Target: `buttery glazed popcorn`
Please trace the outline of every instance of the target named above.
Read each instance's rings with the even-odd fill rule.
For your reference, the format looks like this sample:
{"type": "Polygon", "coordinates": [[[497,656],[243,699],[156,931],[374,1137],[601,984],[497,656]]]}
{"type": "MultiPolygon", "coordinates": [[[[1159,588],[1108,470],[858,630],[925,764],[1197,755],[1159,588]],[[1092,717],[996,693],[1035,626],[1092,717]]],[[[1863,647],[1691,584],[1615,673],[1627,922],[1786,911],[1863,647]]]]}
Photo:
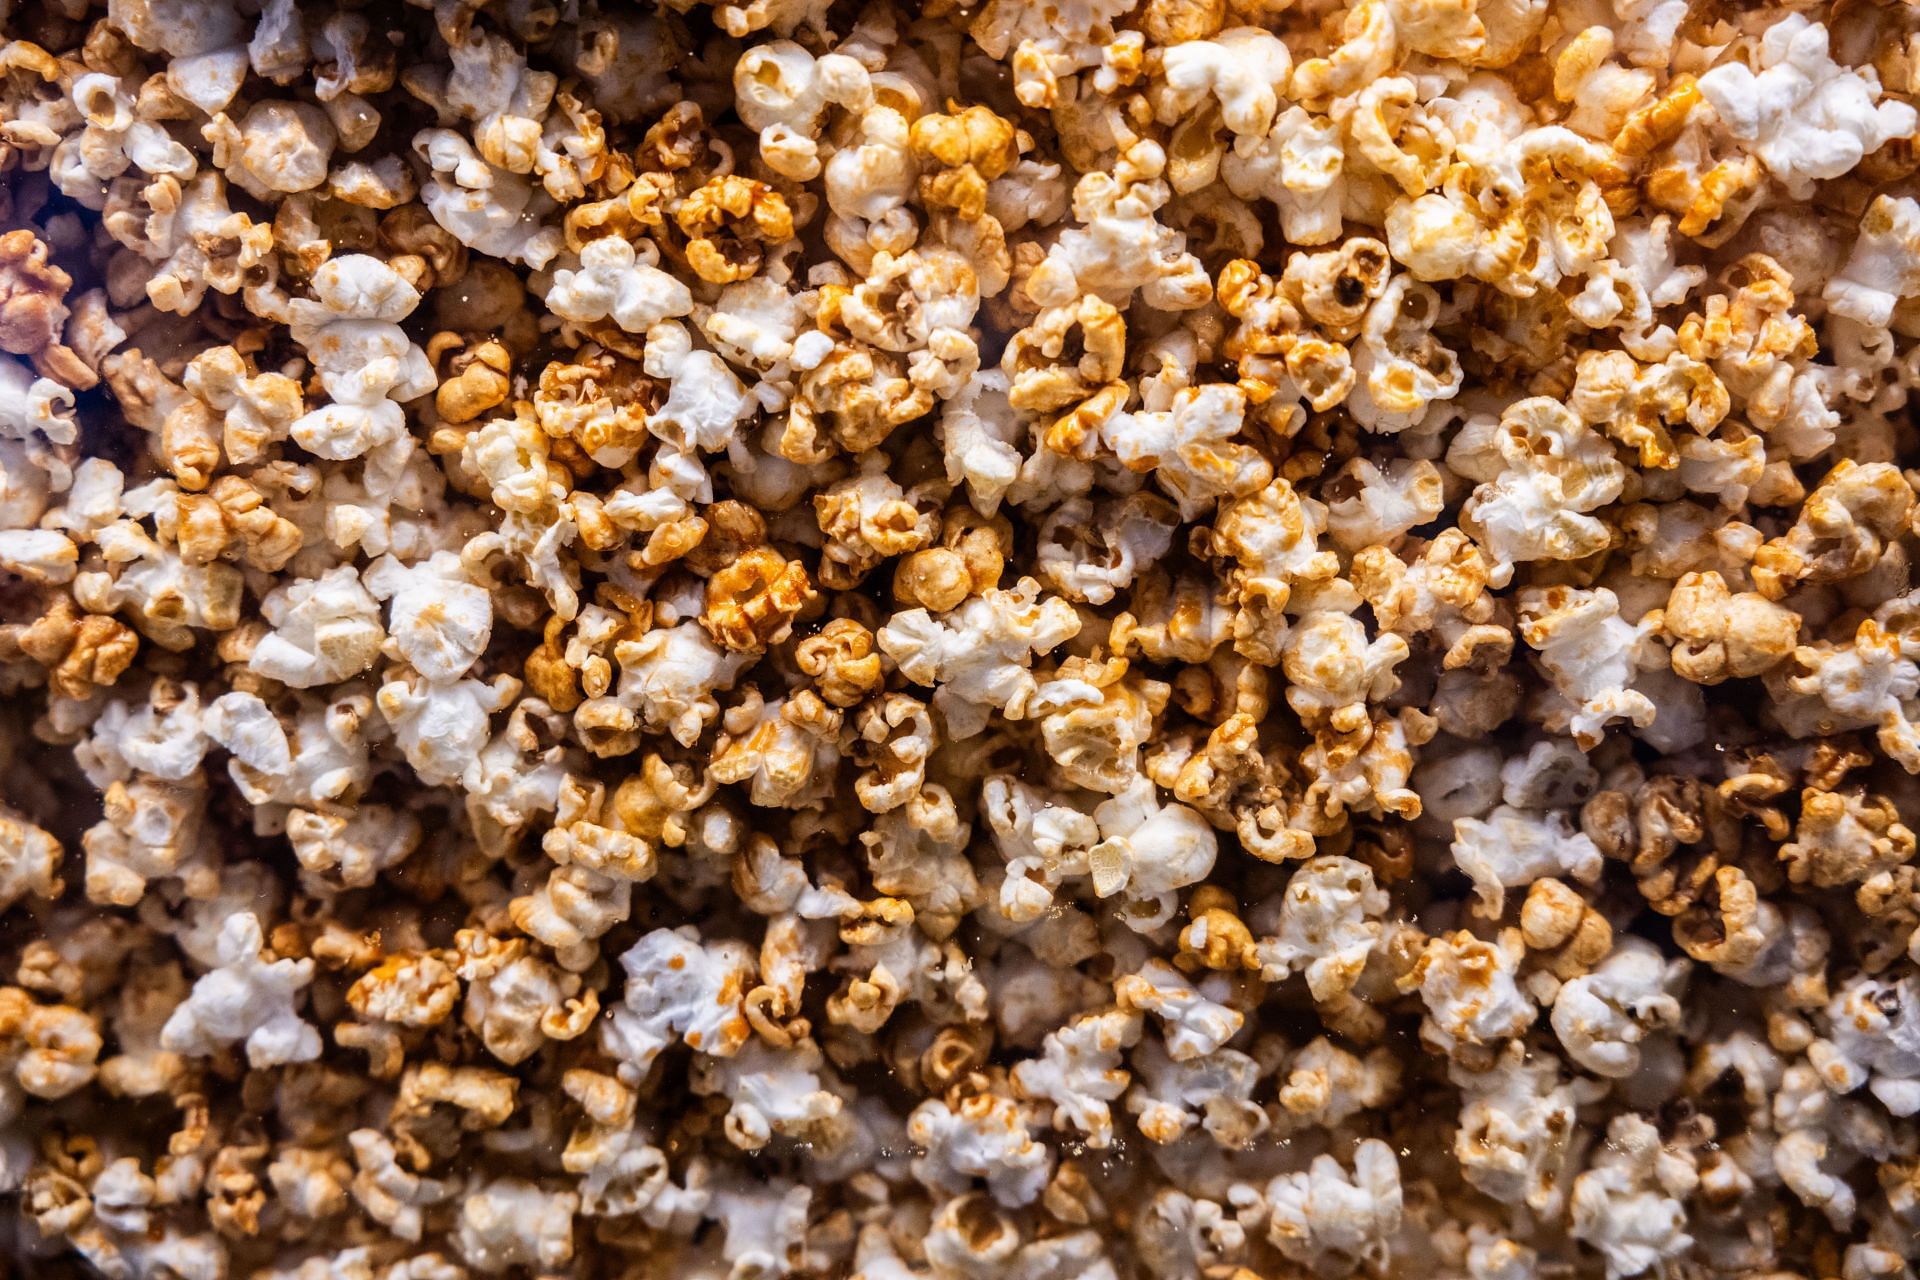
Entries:
{"type": "Polygon", "coordinates": [[[44,0],[0,9],[0,1273],[140,1280],[828,1280],[1627,1280],[1913,1280],[1920,1247],[1920,439],[1920,8],[1881,1],[1739,7],[1665,0],[660,0],[414,0],[44,0]]]}

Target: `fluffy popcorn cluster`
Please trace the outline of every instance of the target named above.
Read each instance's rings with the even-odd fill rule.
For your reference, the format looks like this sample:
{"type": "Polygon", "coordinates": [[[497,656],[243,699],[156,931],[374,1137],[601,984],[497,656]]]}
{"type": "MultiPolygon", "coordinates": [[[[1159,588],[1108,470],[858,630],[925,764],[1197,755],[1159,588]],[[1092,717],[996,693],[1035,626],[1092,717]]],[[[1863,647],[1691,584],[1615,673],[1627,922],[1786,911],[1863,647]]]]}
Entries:
{"type": "Polygon", "coordinates": [[[40,0],[0,11],[0,1274],[121,1280],[1213,1280],[1916,1279],[1920,1217],[1920,7],[1883,0],[1745,6],[1658,0],[435,0],[40,0]]]}

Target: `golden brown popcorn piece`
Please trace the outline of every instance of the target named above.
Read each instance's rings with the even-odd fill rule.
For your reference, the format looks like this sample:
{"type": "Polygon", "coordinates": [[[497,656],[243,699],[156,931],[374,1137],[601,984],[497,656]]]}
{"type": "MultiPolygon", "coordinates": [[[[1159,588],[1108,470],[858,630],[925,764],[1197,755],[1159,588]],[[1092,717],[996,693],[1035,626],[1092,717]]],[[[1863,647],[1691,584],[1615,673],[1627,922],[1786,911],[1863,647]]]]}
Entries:
{"type": "Polygon", "coordinates": [[[1219,32],[1225,22],[1227,11],[1226,0],[1150,0],[1142,15],[1142,29],[1153,43],[1160,45],[1172,45],[1194,40],[1204,40],[1219,32]]]}
{"type": "Polygon", "coordinates": [[[567,623],[556,615],[545,621],[542,642],[529,652],[523,667],[523,675],[529,690],[556,711],[564,714],[573,711],[582,701],[578,672],[566,660],[562,639],[567,623]]]}
{"type": "Polygon", "coordinates": [[[1188,973],[1200,968],[1219,971],[1258,970],[1261,966],[1253,934],[1239,916],[1232,896],[1219,886],[1203,885],[1194,890],[1186,907],[1191,922],[1181,931],[1176,964],[1188,973]]]}
{"type": "Polygon", "coordinates": [[[260,1232],[260,1212],[266,1207],[267,1195],[259,1180],[259,1166],[272,1148],[263,1136],[251,1135],[221,1146],[213,1157],[206,1185],[208,1218],[217,1232],[229,1238],[246,1239],[260,1232]]]}
{"type": "Polygon", "coordinates": [[[0,1069],[28,1094],[41,1099],[59,1099],[78,1091],[94,1079],[103,1042],[96,1021],[82,1009],[62,1004],[41,1005],[20,987],[0,987],[0,1069]]]}
{"type": "Polygon", "coordinates": [[[1126,324],[1117,308],[1091,293],[1073,305],[1047,308],[1009,341],[1000,365],[1011,380],[1007,398],[1014,408],[1038,415],[1053,414],[1043,437],[1049,449],[1061,454],[1077,454],[1105,419],[1124,405],[1129,389],[1121,377],[1126,345],[1126,324]]]}
{"type": "Polygon", "coordinates": [[[919,185],[921,197],[929,206],[953,209],[963,220],[976,221],[985,214],[987,184],[1006,173],[1019,158],[1015,126],[985,106],[949,104],[951,114],[929,113],[913,120],[908,138],[913,151],[924,163],[919,185]]]}
{"type": "Polygon", "coordinates": [[[771,547],[757,546],[714,574],[707,584],[706,605],[700,619],[702,626],[721,646],[736,651],[755,652],[786,639],[797,617],[817,597],[802,562],[789,560],[771,547]]]}
{"type": "Polygon", "coordinates": [[[47,669],[49,685],[65,697],[89,699],[97,688],[113,686],[131,665],[139,649],[139,636],[118,619],[104,614],[81,613],[70,596],[55,596],[47,613],[19,632],[16,641],[21,652],[47,669]]]}
{"type": "Polygon", "coordinates": [[[0,235],[0,351],[29,357],[39,372],[78,390],[95,386],[99,376],[62,341],[68,310],[64,301],[72,282],[70,274],[49,261],[50,247],[29,229],[22,228],[0,235]]]}
{"type": "Polygon", "coordinates": [[[1843,458],[1808,497],[1791,530],[1767,543],[1755,554],[1752,571],[1756,589],[1770,600],[1782,599],[1798,582],[1836,582],[1868,573],[1887,551],[1889,541],[1906,531],[1914,506],[1914,490],[1898,469],[1887,463],[1860,463],[1843,458]]]}
{"type": "Polygon", "coordinates": [[[675,211],[675,223],[688,238],[685,251],[689,265],[705,281],[723,284],[751,277],[762,264],[766,245],[786,242],[794,236],[794,218],[783,196],[771,186],[734,174],[713,177],[686,198],[675,211]]]}
{"type": "Polygon", "coordinates": [[[881,687],[884,681],[883,662],[875,647],[873,632],[857,620],[843,617],[830,620],[816,634],[801,641],[795,648],[796,664],[802,672],[813,679],[822,697],[836,707],[851,707],[881,687]]]}
{"type": "Polygon", "coordinates": [[[423,1062],[407,1068],[393,1103],[391,1123],[398,1130],[424,1119],[438,1106],[448,1106],[458,1113],[460,1128],[470,1132],[497,1128],[513,1114],[521,1081],[506,1073],[484,1067],[451,1065],[441,1062],[423,1062]]]}
{"type": "Polygon", "coordinates": [[[428,343],[428,357],[437,363],[447,350],[454,350],[435,395],[435,407],[443,421],[455,424],[467,423],[504,402],[510,393],[511,356],[502,343],[491,340],[462,347],[458,334],[441,333],[428,343]]]}
{"type": "Polygon", "coordinates": [[[1670,652],[1674,672],[1698,684],[1713,685],[1732,678],[1760,676],[1795,652],[1800,624],[1800,616],[1754,592],[1730,593],[1719,572],[1688,573],[1677,581],[1662,615],[1662,626],[1677,641],[1670,652]]]}
{"type": "MultiPolygon", "coordinates": [[[[896,428],[929,412],[936,404],[931,392],[910,382],[903,359],[856,342],[839,342],[821,363],[804,374],[784,432],[778,439],[777,452],[790,461],[812,465],[828,460],[833,452],[826,439],[848,452],[859,453],[882,445],[896,428]]],[[[822,289],[824,310],[832,290],[822,289]]]]}
{"type": "Polygon", "coordinates": [[[664,400],[662,385],[645,374],[638,362],[591,345],[565,361],[553,360],[542,369],[533,401],[534,414],[542,429],[552,438],[570,440],[588,455],[609,451],[626,457],[650,440],[645,419],[664,400]]]}
{"type": "Polygon", "coordinates": [[[1546,877],[1532,883],[1520,910],[1520,929],[1528,950],[1542,954],[1547,969],[1563,981],[1592,970],[1611,950],[1613,933],[1609,922],[1575,888],[1556,878],[1546,877]]]}
{"type": "Polygon", "coordinates": [[[1801,794],[1800,814],[1793,840],[1782,845],[1778,853],[1792,883],[1831,888],[1860,882],[1912,860],[1916,847],[1915,833],[1899,820],[1900,814],[1892,801],[1883,796],[1807,788],[1801,794]]]}
{"type": "Polygon", "coordinates": [[[896,604],[903,608],[923,607],[934,612],[945,612],[959,605],[974,591],[973,579],[965,559],[960,553],[945,547],[921,549],[905,557],[896,568],[892,585],[892,593],[896,604]]]}

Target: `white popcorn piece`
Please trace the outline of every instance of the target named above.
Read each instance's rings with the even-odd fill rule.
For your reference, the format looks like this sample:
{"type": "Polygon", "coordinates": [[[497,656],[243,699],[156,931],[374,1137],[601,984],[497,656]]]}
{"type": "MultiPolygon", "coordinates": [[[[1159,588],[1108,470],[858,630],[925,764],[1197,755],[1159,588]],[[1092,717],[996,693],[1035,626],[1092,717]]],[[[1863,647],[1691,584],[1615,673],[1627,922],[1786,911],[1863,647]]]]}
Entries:
{"type": "Polygon", "coordinates": [[[1857,974],[1836,992],[1827,1008],[1828,1040],[1815,1042],[1808,1058],[1819,1067],[1825,1084],[1839,1092],[1865,1086],[1896,1116],[1920,1114],[1920,981],[1910,976],[1890,984],[1857,974]]]}
{"type": "Polygon", "coordinates": [[[319,457],[341,461],[402,443],[407,439],[402,403],[432,391],[436,382],[424,352],[410,341],[398,322],[408,317],[420,303],[420,293],[389,266],[367,255],[349,255],[328,261],[313,276],[314,301],[297,300],[290,306],[291,330],[307,350],[319,374],[320,385],[334,401],[303,416],[290,426],[294,441],[319,457]]]}
{"type": "Polygon", "coordinates": [[[1257,950],[1264,978],[1277,981],[1301,971],[1315,1000],[1329,1000],[1350,989],[1358,979],[1382,932],[1380,917],[1387,907],[1387,895],[1377,887],[1372,871],[1362,863],[1336,855],[1325,855],[1302,862],[1289,881],[1282,897],[1276,934],[1260,940],[1257,950]]]}
{"type": "Polygon", "coordinates": [[[1403,1211],[1403,1195],[1398,1161],[1390,1147],[1376,1139],[1366,1139],[1353,1148],[1351,1175],[1331,1154],[1316,1157],[1308,1171],[1280,1175],[1266,1185],[1262,1195],[1269,1212],[1267,1238],[1282,1254],[1301,1265],[1342,1273],[1384,1257],[1390,1237],[1398,1230],[1403,1211]]]}
{"type": "Polygon", "coordinates": [[[1039,582],[1023,578],[1012,591],[993,589],[973,597],[948,614],[936,619],[925,608],[901,612],[876,633],[879,645],[914,683],[938,687],[934,700],[947,718],[950,735],[967,738],[984,726],[989,711],[997,710],[1012,719],[1023,718],[1038,686],[1028,668],[1033,656],[1049,652],[1080,631],[1080,620],[1070,604],[1055,596],[1042,597],[1039,582]]]}
{"type": "Polygon", "coordinates": [[[1456,820],[1451,851],[1456,864],[1474,883],[1481,914],[1495,919],[1504,911],[1505,889],[1522,887],[1546,876],[1568,875],[1588,885],[1598,881],[1604,864],[1601,852],[1586,835],[1576,832],[1564,813],[1534,814],[1501,804],[1482,819],[1469,817],[1456,820]]]}
{"type": "Polygon", "coordinates": [[[1556,1216],[1561,1213],[1586,1142],[1578,1118],[1578,1107],[1599,1089],[1589,1082],[1565,1079],[1559,1061],[1546,1054],[1531,1054],[1516,1040],[1484,1072],[1452,1065],[1449,1072],[1462,1091],[1462,1105],[1453,1148],[1465,1177],[1476,1189],[1504,1204],[1523,1204],[1544,1215],[1556,1216]]]}
{"type": "Polygon", "coordinates": [[[1681,1199],[1692,1192],[1699,1178],[1692,1161],[1664,1148],[1657,1130],[1645,1120],[1631,1113],[1617,1116],[1609,1125],[1605,1144],[1588,1169],[1575,1180],[1571,1195],[1572,1235],[1596,1248],[1605,1260],[1609,1279],[1638,1275],[1683,1252],[1692,1244],[1681,1199]]]}
{"type": "Polygon", "coordinates": [[[1810,195],[1815,180],[1839,177],[1890,140],[1912,136],[1920,119],[1908,103],[1882,100],[1878,78],[1870,68],[1863,73],[1831,61],[1828,28],[1799,14],[1788,14],[1767,28],[1757,50],[1758,72],[1734,61],[1713,68],[1699,77],[1699,93],[1712,105],[1728,133],[1751,148],[1796,199],[1810,195]]]}
{"type": "MultiPolygon", "coordinates": [[[[1192,986],[1172,965],[1156,960],[1143,967],[1138,973],[1125,976],[1115,983],[1115,996],[1120,1006],[1155,1015],[1161,1022],[1169,1056],[1176,1062],[1188,1061],[1219,1049],[1239,1031],[1245,1016],[1192,986]]],[[[1207,986],[1222,988],[1225,982],[1211,982],[1207,986]]],[[[1224,990],[1216,990],[1215,995],[1225,995],[1224,990]]]]}
{"type": "Polygon", "coordinates": [[[322,1045],[317,1031],[299,1017],[296,1007],[300,992],[312,982],[314,967],[312,960],[261,960],[263,936],[256,916],[240,911],[228,917],[220,931],[218,947],[219,966],[198,980],[187,1000],[176,1009],[162,1030],[161,1043],[170,1052],[202,1057],[229,1045],[244,1042],[249,1063],[257,1069],[318,1058],[322,1045]]]}
{"type": "Polygon", "coordinates": [[[974,1178],[982,1178],[997,1202],[1011,1208],[1028,1204],[1038,1197],[1052,1171],[1053,1161],[1049,1147],[1034,1140],[1017,1102],[1001,1095],[983,1092],[961,1100],[957,1110],[935,1098],[919,1105],[908,1120],[908,1135],[926,1153],[914,1161],[915,1176],[930,1187],[954,1193],[966,1189],[974,1178]]]}
{"type": "Polygon", "coordinates": [[[500,1273],[516,1266],[560,1267],[573,1258],[573,1216],[579,1203],[576,1193],[548,1191],[531,1182],[507,1177],[469,1188],[463,1198],[452,1241],[468,1264],[485,1273],[500,1273]]]}
{"type": "Polygon", "coordinates": [[[665,1047],[682,1041],[704,1055],[729,1056],[739,1051],[751,1033],[740,1004],[757,975],[752,952],[733,940],[703,946],[697,930],[688,925],[678,930],[654,930],[620,957],[629,979],[623,1004],[614,1008],[602,1032],[607,1051],[621,1062],[621,1075],[639,1081],[665,1047]]]}
{"type": "Polygon", "coordinates": [[[406,566],[391,556],[382,556],[363,573],[363,584],[375,598],[389,603],[388,632],[402,659],[432,681],[450,681],[461,677],[486,650],[493,622],[492,599],[486,587],[472,582],[454,552],[440,551],[421,563],[406,566]]]}
{"type": "Polygon", "coordinates": [[[1428,1013],[1422,1024],[1422,1037],[1449,1054],[1462,1047],[1490,1045],[1522,1034],[1534,1021],[1539,1010],[1516,980],[1517,969],[1527,950],[1518,930],[1505,929],[1492,941],[1479,938],[1464,930],[1431,939],[1402,986],[1418,988],[1428,1013]]]}
{"type": "Polygon", "coordinates": [[[1143,1026],[1140,1014],[1114,1009],[1083,1016],[1045,1036],[1042,1056],[1017,1063],[1011,1075],[1020,1096],[1052,1103],[1053,1126],[1079,1131],[1089,1147],[1105,1148],[1114,1142],[1110,1103],[1123,1096],[1130,1077],[1123,1065],[1123,1051],[1138,1040],[1143,1026]]]}
{"type": "Polygon", "coordinates": [[[1572,1060],[1595,1075],[1624,1079],[1641,1069],[1641,1042],[1653,1034],[1676,1025],[1682,1013],[1679,999],[1691,964],[1683,958],[1669,961],[1652,944],[1641,938],[1626,938],[1597,968],[1562,985],[1555,999],[1550,1020],[1556,1034],[1572,1060]]]}
{"type": "Polygon", "coordinates": [[[380,608],[352,566],[341,566],[316,579],[299,580],[277,588],[261,601],[260,611],[275,629],[262,638],[248,664],[253,671],[299,689],[339,683],[372,669],[386,634],[380,622],[380,608]]]}
{"type": "Polygon", "coordinates": [[[688,315],[693,309],[693,298],[686,285],[659,269],[659,252],[649,241],[638,247],[619,236],[602,236],[581,248],[578,269],[557,268],[545,300],[556,316],[582,324],[610,318],[628,333],[644,334],[666,319],[688,315]]]}

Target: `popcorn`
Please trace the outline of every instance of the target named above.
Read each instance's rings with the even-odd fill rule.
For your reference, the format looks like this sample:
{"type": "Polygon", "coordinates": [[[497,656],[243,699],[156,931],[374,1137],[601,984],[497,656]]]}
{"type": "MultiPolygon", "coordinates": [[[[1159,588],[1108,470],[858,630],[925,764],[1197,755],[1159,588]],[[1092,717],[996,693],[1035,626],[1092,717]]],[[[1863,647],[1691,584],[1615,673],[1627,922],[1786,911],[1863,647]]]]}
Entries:
{"type": "Polygon", "coordinates": [[[301,417],[289,428],[293,441],[322,458],[342,460],[408,445],[400,404],[434,389],[433,371],[422,349],[411,343],[399,325],[419,304],[419,293],[392,268],[367,255],[348,255],[325,263],[313,276],[314,301],[296,300],[290,307],[292,330],[312,355],[320,385],[334,401],[301,417]]]}
{"type": "Polygon", "coordinates": [[[993,589],[969,600],[946,618],[935,620],[924,608],[902,612],[876,634],[879,646],[915,683],[939,686],[934,700],[955,736],[966,737],[983,727],[989,711],[997,710],[1014,719],[1022,718],[1039,686],[1028,670],[1033,654],[1045,654],[1078,632],[1081,624],[1069,603],[1056,597],[1041,598],[1039,582],[1024,578],[1011,590],[993,589]]]}
{"type": "Polygon", "coordinates": [[[1399,980],[1404,989],[1419,991],[1428,1011],[1421,1027],[1423,1039],[1450,1056],[1460,1049],[1490,1045],[1523,1033],[1538,1014],[1533,1001],[1516,983],[1516,970],[1526,951],[1518,930],[1504,929],[1492,940],[1481,939],[1464,930],[1429,940],[1408,974],[1399,980]]]}
{"type": "Polygon", "coordinates": [[[701,945],[698,931],[688,927],[677,931],[656,929],[621,957],[630,978],[626,1003],[614,1009],[602,1035],[609,1051],[622,1062],[621,1073],[637,1083],[663,1049],[678,1039],[707,1055],[730,1056],[745,1043],[750,1031],[739,1007],[754,972],[751,954],[743,945],[727,941],[709,949],[701,945]]]}
{"type": "Polygon", "coordinates": [[[1631,1076],[1640,1069],[1642,1054],[1639,1044],[1652,1032],[1674,1025],[1681,1015],[1676,993],[1682,989],[1688,966],[1685,960],[1667,961],[1644,939],[1628,938],[1591,972],[1563,984],[1554,1002],[1551,1021],[1556,1034],[1574,1062],[1597,1075],[1613,1079],[1631,1076]]]}
{"type": "Polygon", "coordinates": [[[580,251],[578,269],[556,268],[545,302],[556,315],[582,324],[610,319],[627,333],[644,335],[661,321],[690,314],[694,304],[687,286],[658,268],[660,252],[649,240],[638,246],[618,236],[603,236],[587,243],[580,251]]]}
{"type": "Polygon", "coordinates": [[[1387,1144],[1368,1138],[1354,1147],[1351,1176],[1330,1154],[1316,1157],[1308,1171],[1280,1175],[1267,1184],[1261,1197],[1268,1210],[1267,1238],[1284,1256],[1299,1264],[1341,1272],[1354,1269],[1387,1248],[1387,1240],[1398,1228],[1403,1210],[1403,1195],[1398,1162],[1387,1144]]]}
{"type": "Polygon", "coordinates": [[[1468,816],[1455,821],[1451,851],[1456,863],[1474,883],[1479,902],[1478,913],[1497,919],[1504,909],[1505,889],[1522,887],[1547,876],[1567,874],[1589,885],[1599,879],[1603,865],[1601,852],[1585,834],[1575,832],[1566,816],[1560,812],[1538,815],[1502,804],[1482,819],[1468,816]]]}
{"type": "Polygon", "coordinates": [[[1877,103],[1881,88],[1872,70],[1862,76],[1831,61],[1827,28],[1799,14],[1790,14],[1768,27],[1757,49],[1758,73],[1736,62],[1717,66],[1698,77],[1698,89],[1732,137],[1751,147],[1794,197],[1804,198],[1813,190],[1814,180],[1841,176],[1890,140],[1912,136],[1920,119],[1906,102],[1877,103]]]}
{"type": "Polygon", "coordinates": [[[248,662],[252,671],[299,689],[339,683],[372,668],[385,635],[376,602],[352,567],[341,566],[316,579],[301,580],[278,589],[261,602],[261,611],[275,629],[261,638],[248,662]]]}
{"type": "Polygon", "coordinates": [[[1899,9],[1698,11],[1677,0],[1343,0],[1289,17],[1285,0],[829,6],[816,0],[676,0],[669,15],[578,4],[304,9],[288,0],[61,0],[0,44],[0,829],[0,1184],[34,1224],[29,1267],[214,1280],[438,1280],[525,1273],[962,1280],[1442,1273],[1474,1280],[1699,1272],[1907,1280],[1916,1263],[1920,886],[1909,775],[1920,771],[1920,597],[1910,590],[1916,526],[1915,42],[1899,9]]]}
{"type": "Polygon", "coordinates": [[[1690,1247],[1692,1240],[1684,1228],[1686,1217],[1680,1198],[1691,1193],[1700,1179],[1691,1159],[1663,1148],[1658,1131],[1638,1115],[1622,1114],[1610,1123],[1605,1146],[1588,1170],[1574,1181],[1571,1199],[1573,1234],[1602,1253],[1610,1278],[1637,1275],[1690,1247]]]}
{"type": "Polygon", "coordinates": [[[244,1041],[249,1063],[257,1069],[318,1058],[322,1047],[319,1035],[295,1010],[299,992],[311,983],[315,965],[310,959],[261,961],[262,933],[257,916],[243,912],[229,916],[220,931],[218,945],[219,966],[196,982],[192,994],[174,1012],[162,1030],[161,1043],[168,1051],[190,1056],[206,1056],[223,1047],[244,1041]]]}
{"type": "Polygon", "coordinates": [[[961,1191],[976,1177],[984,1177],[997,1202],[1012,1208],[1031,1203],[1041,1192],[1052,1169],[1048,1148],[1034,1141],[1014,1100],[990,1092],[964,1098],[956,1111],[937,1099],[921,1104],[909,1119],[908,1134],[927,1153],[915,1161],[915,1176],[931,1187],[948,1191],[961,1191]]]}
{"type": "Polygon", "coordinates": [[[1377,917],[1387,903],[1367,866],[1336,855],[1326,855],[1303,862],[1289,881],[1281,905],[1277,933],[1258,942],[1256,953],[1265,979],[1278,982],[1297,970],[1304,971],[1309,990],[1317,1000],[1332,1000],[1353,986],[1359,977],[1382,931],[1377,917]]]}

